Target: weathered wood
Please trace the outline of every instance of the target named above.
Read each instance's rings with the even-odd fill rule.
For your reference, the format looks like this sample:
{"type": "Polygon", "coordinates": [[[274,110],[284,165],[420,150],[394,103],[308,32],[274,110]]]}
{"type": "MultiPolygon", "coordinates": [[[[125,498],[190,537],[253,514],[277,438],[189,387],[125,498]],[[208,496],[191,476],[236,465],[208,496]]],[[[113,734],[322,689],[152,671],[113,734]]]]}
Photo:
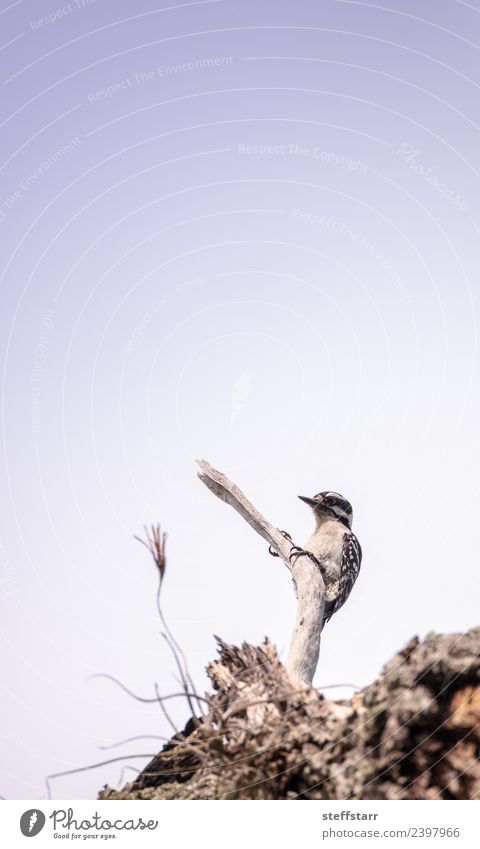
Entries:
{"type": "Polygon", "coordinates": [[[215,495],[235,509],[249,525],[269,543],[292,574],[298,600],[295,624],[286,663],[287,668],[291,675],[303,682],[311,683],[318,663],[325,602],[325,588],[323,578],[317,566],[306,556],[297,557],[292,565],[289,558],[295,544],[283,536],[281,532],[265,519],[246,497],[242,491],[221,472],[217,470],[204,460],[197,460],[200,470],[197,474],[201,480],[215,495]]]}
{"type": "Polygon", "coordinates": [[[347,699],[333,702],[310,687],[296,683],[279,660],[273,644],[230,646],[219,640],[219,656],[206,668],[215,692],[208,695],[208,713],[199,721],[192,721],[163,748],[134,781],[119,791],[104,787],[100,799],[201,799],[280,800],[309,799],[334,800],[467,800],[480,799],[480,627],[463,634],[439,635],[430,633],[421,643],[416,637],[391,659],[376,680],[347,699]]]}

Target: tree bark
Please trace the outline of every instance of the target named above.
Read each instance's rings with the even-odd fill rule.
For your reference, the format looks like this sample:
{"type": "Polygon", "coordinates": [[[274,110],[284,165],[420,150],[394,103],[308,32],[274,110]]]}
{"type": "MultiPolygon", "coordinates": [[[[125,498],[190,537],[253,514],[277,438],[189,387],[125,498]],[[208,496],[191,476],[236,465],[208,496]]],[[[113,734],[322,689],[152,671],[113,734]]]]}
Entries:
{"type": "Polygon", "coordinates": [[[216,692],[208,697],[209,709],[201,721],[193,721],[156,756],[132,783],[117,791],[107,787],[99,794],[101,799],[326,799],[330,800],[367,799],[479,799],[480,793],[480,627],[464,634],[443,635],[429,634],[422,643],[415,637],[384,668],[377,680],[345,701],[330,701],[308,685],[296,683],[279,661],[273,645],[232,647],[219,640],[219,658],[210,664],[207,670],[216,692]]]}

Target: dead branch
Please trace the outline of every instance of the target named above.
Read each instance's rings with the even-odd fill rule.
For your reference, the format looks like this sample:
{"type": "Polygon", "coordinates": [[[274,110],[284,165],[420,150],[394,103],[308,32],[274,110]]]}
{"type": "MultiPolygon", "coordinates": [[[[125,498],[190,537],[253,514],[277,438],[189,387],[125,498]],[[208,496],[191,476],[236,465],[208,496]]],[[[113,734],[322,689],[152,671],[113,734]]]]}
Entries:
{"type": "Polygon", "coordinates": [[[298,557],[293,565],[289,558],[295,544],[265,519],[246,497],[243,492],[222,473],[214,468],[206,460],[198,460],[200,480],[220,499],[234,508],[251,527],[267,541],[277,553],[291,573],[298,599],[296,620],[286,663],[287,670],[297,679],[307,683],[311,683],[317,667],[320,647],[320,638],[323,625],[325,598],[325,585],[320,571],[307,556],[298,557]]]}

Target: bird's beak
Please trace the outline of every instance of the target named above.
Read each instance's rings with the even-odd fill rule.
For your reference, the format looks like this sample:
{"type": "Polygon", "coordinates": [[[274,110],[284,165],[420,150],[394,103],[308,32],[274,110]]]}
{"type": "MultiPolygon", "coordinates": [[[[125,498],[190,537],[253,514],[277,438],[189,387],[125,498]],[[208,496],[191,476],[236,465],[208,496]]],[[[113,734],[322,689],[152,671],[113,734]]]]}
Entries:
{"type": "Polygon", "coordinates": [[[310,506],[313,507],[317,506],[318,502],[314,499],[307,497],[299,495],[298,498],[310,506]]]}

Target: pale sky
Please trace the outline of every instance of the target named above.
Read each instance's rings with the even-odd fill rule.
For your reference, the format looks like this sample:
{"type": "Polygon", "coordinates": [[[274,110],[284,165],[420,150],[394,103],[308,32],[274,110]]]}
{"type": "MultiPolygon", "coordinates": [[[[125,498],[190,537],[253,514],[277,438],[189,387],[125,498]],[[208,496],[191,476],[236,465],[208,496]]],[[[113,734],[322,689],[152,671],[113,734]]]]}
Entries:
{"type": "MultiPolygon", "coordinates": [[[[312,530],[311,514],[296,497],[332,488],[350,499],[364,556],[361,575],[348,602],[325,629],[315,686],[370,683],[385,662],[416,633],[462,631],[478,624],[477,508],[479,487],[477,330],[480,213],[478,201],[478,11],[463,3],[398,2],[391,11],[365,4],[221,0],[161,10],[148,1],[95,4],[60,17],[49,2],[25,2],[2,12],[2,120],[1,271],[2,447],[0,477],[0,583],[2,658],[0,794],[8,798],[42,798],[45,776],[121,754],[154,752],[161,743],[148,738],[104,752],[101,748],[137,734],[168,736],[172,732],[157,706],[136,703],[107,680],[86,678],[104,671],[145,697],[176,691],[175,665],[162,639],[155,609],[156,576],[147,554],[133,538],[145,523],[159,522],[169,535],[163,607],[201,693],[207,685],[204,668],[215,655],[214,633],[233,643],[271,638],[284,658],[296,611],[289,573],[245,522],[196,480],[195,457],[204,457],[231,477],[269,520],[302,543],[312,530]]],[[[121,781],[121,763],[54,781],[53,798],[94,798],[100,786],[121,781]]],[[[179,726],[189,717],[186,705],[178,702],[171,715],[179,726]]],[[[344,697],[353,691],[342,687],[327,694],[344,697]]]]}

